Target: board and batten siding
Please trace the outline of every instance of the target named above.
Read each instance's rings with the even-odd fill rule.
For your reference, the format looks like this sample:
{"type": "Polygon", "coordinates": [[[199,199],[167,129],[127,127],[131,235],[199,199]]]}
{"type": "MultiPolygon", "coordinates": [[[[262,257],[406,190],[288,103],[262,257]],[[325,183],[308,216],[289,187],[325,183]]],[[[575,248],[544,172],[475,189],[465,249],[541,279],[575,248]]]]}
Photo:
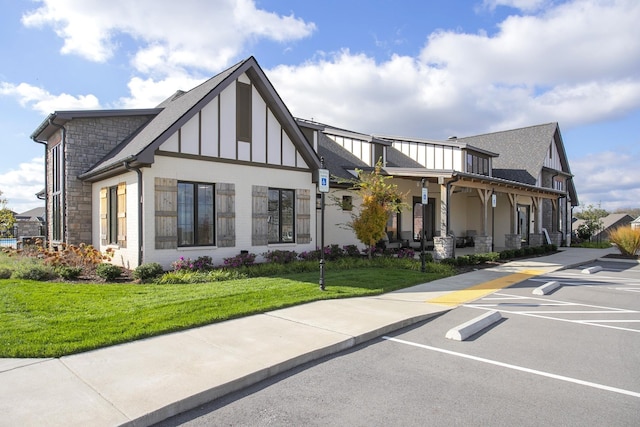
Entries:
{"type": "Polygon", "coordinates": [[[178,180],[169,178],[159,178],[155,177],[155,195],[154,199],[155,213],[155,249],[176,249],[178,240],[177,233],[177,186],[178,180]]]}
{"type": "Polygon", "coordinates": [[[217,222],[216,238],[218,247],[233,247],[236,245],[235,206],[235,185],[231,183],[217,183],[215,187],[216,196],[215,207],[217,222]]]}
{"type": "Polygon", "coordinates": [[[405,155],[428,169],[441,170],[449,170],[464,171],[463,151],[460,147],[442,144],[408,141],[393,141],[393,147],[405,155]]]}
{"type": "Polygon", "coordinates": [[[184,124],[159,147],[161,152],[190,156],[197,156],[285,167],[308,169],[307,165],[292,139],[280,123],[272,110],[262,97],[247,75],[243,74],[237,81],[232,82],[184,124]],[[247,93],[243,89],[239,93],[244,93],[242,103],[247,103],[247,108],[238,113],[238,87],[250,86],[250,102],[245,99],[247,93]],[[238,126],[243,123],[250,123],[250,137],[239,135],[238,126]],[[241,115],[246,110],[250,117],[246,118],[241,115]]]}
{"type": "Polygon", "coordinates": [[[310,191],[305,189],[297,189],[296,194],[296,243],[303,244],[309,243],[311,240],[311,232],[310,195],[310,191]]]}

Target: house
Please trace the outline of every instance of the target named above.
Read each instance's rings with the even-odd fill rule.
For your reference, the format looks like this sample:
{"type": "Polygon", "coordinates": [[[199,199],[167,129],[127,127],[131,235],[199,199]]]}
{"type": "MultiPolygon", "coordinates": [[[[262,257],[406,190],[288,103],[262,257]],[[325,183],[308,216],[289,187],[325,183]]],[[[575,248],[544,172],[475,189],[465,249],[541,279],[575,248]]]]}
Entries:
{"type": "MultiPolygon", "coordinates": [[[[369,135],[312,122],[298,120],[299,125],[324,159],[333,176],[339,178],[354,178],[356,169],[371,171],[378,159],[382,159],[383,171],[391,176],[402,192],[409,194],[409,210],[392,216],[387,226],[389,242],[397,241],[404,246],[420,247],[423,232],[429,247],[434,247],[436,259],[453,256],[456,247],[473,244],[478,252],[554,243],[559,246],[567,243],[570,235],[570,211],[578,202],[558,123],[553,123],[477,136],[439,141],[395,136],[369,135]],[[428,203],[422,204],[424,194],[428,203]]],[[[355,196],[339,185],[334,185],[334,200],[338,201],[328,212],[330,224],[345,224],[350,218],[349,209],[358,203],[350,199],[355,196]]],[[[324,234],[327,240],[339,244],[353,243],[356,237],[343,227],[335,227],[324,234]]]]}
{"type": "Polygon", "coordinates": [[[29,238],[34,237],[44,237],[45,233],[45,207],[38,207],[15,215],[16,222],[14,226],[15,230],[14,236],[21,238],[25,237],[29,238]]]}
{"type": "Polygon", "coordinates": [[[640,229],[640,215],[638,218],[634,219],[631,223],[631,228],[634,229],[640,229]]]}
{"type": "MultiPolygon", "coordinates": [[[[630,215],[623,213],[614,213],[600,219],[601,221],[601,230],[594,234],[591,238],[592,241],[605,241],[609,239],[609,233],[617,228],[627,226],[633,226],[634,219],[630,215]]],[[[572,227],[573,232],[575,233],[581,225],[586,222],[583,220],[579,219],[574,221],[572,227]]]]}
{"type": "Polygon", "coordinates": [[[319,159],[255,59],[250,57],[187,92],[178,92],[155,108],[135,110],[64,111],[51,113],[32,134],[32,139],[46,146],[46,174],[48,239],[53,244],[90,242],[101,251],[113,249],[113,262],[131,269],[145,262],[158,262],[166,268],[180,257],[193,258],[207,255],[219,262],[246,249],[258,254],[277,248],[301,252],[316,249],[311,230],[315,230],[315,215],[311,215],[311,195],[316,193],[313,175],[319,166],[319,159]]]}
{"type": "Polygon", "coordinates": [[[578,201],[557,123],[444,141],[366,134],[293,117],[253,57],[233,66],[187,92],[179,91],[155,108],[126,110],[57,111],[49,115],[30,137],[46,147],[46,195],[47,237],[50,244],[91,242],[98,250],[114,250],[113,262],[131,269],[146,262],[159,262],[166,268],[180,257],[210,256],[218,263],[245,250],[258,254],[277,249],[307,251],[320,247],[320,197],[315,184],[322,161],[333,179],[325,216],[324,244],[358,244],[353,231],[344,227],[359,204],[358,198],[341,179],[354,178],[356,169],[372,170],[378,160],[400,189],[409,195],[410,210],[391,216],[387,228],[390,243],[416,247],[426,238],[438,259],[454,255],[456,246],[473,244],[477,252],[551,242],[561,245],[570,234],[569,213],[578,201]]]}

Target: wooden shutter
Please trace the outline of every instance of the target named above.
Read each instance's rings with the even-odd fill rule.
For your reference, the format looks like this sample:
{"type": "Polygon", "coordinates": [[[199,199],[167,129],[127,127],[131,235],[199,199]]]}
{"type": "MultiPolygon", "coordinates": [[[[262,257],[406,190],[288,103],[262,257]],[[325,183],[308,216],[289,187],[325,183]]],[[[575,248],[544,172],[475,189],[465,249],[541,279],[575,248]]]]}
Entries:
{"type": "Polygon", "coordinates": [[[177,179],[155,178],[155,249],[177,249],[177,179]]]}
{"type": "Polygon", "coordinates": [[[252,246],[263,246],[268,244],[268,187],[264,186],[252,186],[252,246]]]}
{"type": "Polygon", "coordinates": [[[230,184],[220,183],[216,185],[216,200],[215,205],[217,221],[217,228],[216,232],[217,242],[217,246],[222,247],[235,247],[235,184],[230,184]]]}
{"type": "Polygon", "coordinates": [[[126,248],[127,243],[126,238],[127,233],[126,226],[126,183],[120,183],[117,187],[117,241],[118,245],[122,248],[126,248]]]}
{"type": "Polygon", "coordinates": [[[300,244],[311,243],[311,232],[310,227],[311,223],[310,208],[310,190],[306,189],[298,189],[296,192],[296,242],[300,244]]]}
{"type": "Polygon", "coordinates": [[[108,232],[108,200],[107,196],[108,192],[108,188],[100,188],[100,210],[99,214],[100,218],[100,241],[103,246],[108,244],[107,234],[108,232]]]}

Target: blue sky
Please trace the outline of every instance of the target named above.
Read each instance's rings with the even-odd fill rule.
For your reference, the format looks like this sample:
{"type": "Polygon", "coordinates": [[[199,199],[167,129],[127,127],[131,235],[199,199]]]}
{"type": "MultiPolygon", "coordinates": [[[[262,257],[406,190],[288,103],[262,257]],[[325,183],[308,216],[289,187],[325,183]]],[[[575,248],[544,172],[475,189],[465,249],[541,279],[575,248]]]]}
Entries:
{"type": "Polygon", "coordinates": [[[109,108],[149,108],[179,89],[186,90],[248,56],[255,56],[293,115],[371,134],[391,134],[422,138],[444,139],[452,135],[460,137],[551,122],[559,122],[581,205],[598,205],[609,210],[640,207],[640,2],[636,0],[453,0],[334,0],[312,1],[284,0],[108,0],[0,0],[3,12],[0,21],[0,127],[0,188],[11,209],[21,212],[40,205],[34,194],[44,187],[43,148],[28,137],[52,111],[109,108]]]}

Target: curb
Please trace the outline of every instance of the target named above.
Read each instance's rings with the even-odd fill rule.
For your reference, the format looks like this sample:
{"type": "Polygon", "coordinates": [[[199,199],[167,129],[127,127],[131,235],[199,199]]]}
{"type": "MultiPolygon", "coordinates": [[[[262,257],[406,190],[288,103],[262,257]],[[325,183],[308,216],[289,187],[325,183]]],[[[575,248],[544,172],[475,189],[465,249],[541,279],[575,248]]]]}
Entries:
{"type": "Polygon", "coordinates": [[[122,427],[147,427],[161,422],[210,402],[258,383],[262,381],[302,365],[348,349],[363,343],[395,331],[438,316],[451,310],[445,309],[441,311],[412,317],[386,325],[360,335],[350,337],[341,342],[300,355],[247,375],[188,397],[121,424],[122,427]]]}
{"type": "Polygon", "coordinates": [[[448,339],[459,341],[463,341],[475,334],[497,322],[502,319],[500,312],[493,310],[449,330],[445,336],[448,339]]]}
{"type": "Polygon", "coordinates": [[[560,285],[561,284],[557,281],[551,281],[537,288],[532,291],[532,294],[537,295],[546,295],[552,292],[557,289],[560,285]]]}

